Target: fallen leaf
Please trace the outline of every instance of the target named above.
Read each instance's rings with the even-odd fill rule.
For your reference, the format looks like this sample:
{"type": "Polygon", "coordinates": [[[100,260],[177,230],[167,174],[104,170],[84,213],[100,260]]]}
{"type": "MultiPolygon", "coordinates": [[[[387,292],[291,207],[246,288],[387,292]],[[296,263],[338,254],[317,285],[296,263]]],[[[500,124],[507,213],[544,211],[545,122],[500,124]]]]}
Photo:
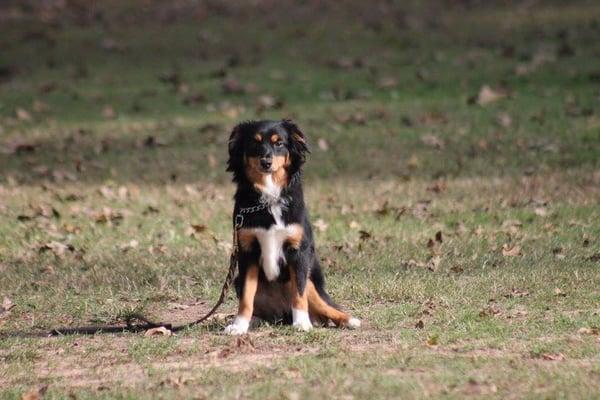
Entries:
{"type": "Polygon", "coordinates": [[[439,343],[439,337],[436,335],[431,335],[433,336],[429,336],[426,342],[427,346],[434,347],[438,345],[439,343]]]}
{"type": "Polygon", "coordinates": [[[506,298],[509,298],[524,297],[529,295],[529,292],[524,290],[520,290],[515,288],[513,288],[510,293],[509,293],[503,296],[506,298]]]}
{"type": "Polygon", "coordinates": [[[102,113],[103,117],[107,119],[113,119],[116,117],[116,113],[113,107],[109,105],[107,105],[103,108],[102,113]]]}
{"type": "Polygon", "coordinates": [[[521,247],[518,245],[511,246],[505,243],[502,247],[502,255],[506,257],[514,257],[522,255],[521,251],[521,247]]]}
{"type": "Polygon", "coordinates": [[[327,229],[328,225],[323,219],[319,218],[313,224],[319,231],[323,232],[327,229]]]}
{"type": "Polygon", "coordinates": [[[169,303],[168,305],[169,309],[174,310],[185,310],[189,308],[190,306],[188,305],[176,303],[169,303]]]}
{"type": "Polygon", "coordinates": [[[502,112],[497,114],[496,119],[496,123],[502,127],[507,128],[511,126],[512,124],[512,118],[509,114],[505,112],[502,112]]]}
{"type": "Polygon", "coordinates": [[[4,296],[2,303],[2,304],[0,307],[0,315],[11,310],[15,305],[11,299],[6,296],[4,296]]]}
{"type": "Polygon", "coordinates": [[[50,106],[46,103],[40,100],[34,100],[32,106],[33,111],[37,112],[38,113],[42,113],[50,111],[50,106]]]}
{"type": "Polygon", "coordinates": [[[75,247],[69,244],[64,244],[56,241],[52,241],[44,244],[39,248],[39,252],[42,253],[46,251],[51,251],[55,256],[60,257],[64,256],[64,255],[67,250],[72,252],[75,251],[75,247]]]}
{"type": "Polygon", "coordinates": [[[115,211],[108,207],[103,207],[102,210],[93,214],[93,217],[96,223],[109,223],[123,219],[122,213],[115,211]]]}
{"type": "Polygon", "coordinates": [[[134,239],[129,242],[120,246],[120,250],[124,252],[127,252],[128,250],[133,249],[138,247],[139,243],[137,240],[134,239]]]}
{"type": "Polygon", "coordinates": [[[565,292],[560,289],[561,288],[556,287],[554,290],[554,292],[555,296],[564,297],[568,296],[567,295],[565,292]]]}
{"type": "Polygon", "coordinates": [[[594,262],[600,262],[600,253],[595,253],[587,258],[587,260],[594,262]]]}
{"type": "Polygon", "coordinates": [[[45,385],[34,388],[33,388],[26,392],[22,394],[21,399],[22,400],[41,400],[45,394],[48,388],[48,385],[45,385]]]}
{"type": "Polygon", "coordinates": [[[567,358],[561,353],[544,353],[540,355],[543,360],[552,361],[563,361],[567,358]]]}
{"type": "Polygon", "coordinates": [[[436,135],[432,134],[425,134],[420,137],[422,143],[430,147],[431,147],[435,148],[439,150],[444,148],[445,146],[445,142],[440,138],[436,135]]]}
{"type": "Polygon", "coordinates": [[[373,235],[369,232],[365,230],[359,230],[359,234],[360,240],[367,240],[371,238],[372,236],[373,235]]]}
{"type": "Polygon", "coordinates": [[[418,156],[417,158],[416,154],[412,154],[407,161],[407,167],[411,169],[416,169],[420,166],[420,162],[418,156]]]}
{"type": "Polygon", "coordinates": [[[539,216],[542,217],[544,217],[548,215],[548,212],[546,208],[542,207],[537,207],[534,209],[534,213],[539,216]]]}
{"type": "Polygon", "coordinates": [[[483,85],[480,90],[477,97],[477,104],[484,106],[492,103],[504,98],[508,96],[508,92],[506,90],[498,89],[494,89],[488,85],[483,85]]]}
{"type": "Polygon", "coordinates": [[[328,151],[329,149],[329,145],[326,139],[322,138],[319,138],[317,142],[318,146],[318,148],[322,151],[328,151]]]}
{"type": "Polygon", "coordinates": [[[583,327],[579,329],[578,328],[578,333],[584,335],[600,335],[600,327],[583,327]]]}
{"type": "Polygon", "coordinates": [[[15,112],[17,119],[21,120],[22,121],[31,121],[32,119],[31,114],[26,110],[22,108],[17,108],[15,112]]]}
{"type": "Polygon", "coordinates": [[[382,89],[389,89],[394,88],[398,86],[398,81],[395,77],[387,76],[383,77],[378,81],[377,86],[382,89]]]}
{"type": "Polygon", "coordinates": [[[236,79],[232,77],[229,77],[222,81],[221,86],[222,89],[225,94],[241,94],[245,93],[245,89],[243,85],[236,79]]]}
{"type": "Polygon", "coordinates": [[[145,337],[158,336],[172,336],[172,332],[168,329],[163,326],[155,328],[152,328],[147,330],[144,334],[145,337]]]}
{"type": "Polygon", "coordinates": [[[262,95],[257,98],[256,103],[256,107],[258,114],[266,110],[273,109],[278,109],[282,107],[284,103],[280,98],[277,98],[271,95],[262,95]]]}

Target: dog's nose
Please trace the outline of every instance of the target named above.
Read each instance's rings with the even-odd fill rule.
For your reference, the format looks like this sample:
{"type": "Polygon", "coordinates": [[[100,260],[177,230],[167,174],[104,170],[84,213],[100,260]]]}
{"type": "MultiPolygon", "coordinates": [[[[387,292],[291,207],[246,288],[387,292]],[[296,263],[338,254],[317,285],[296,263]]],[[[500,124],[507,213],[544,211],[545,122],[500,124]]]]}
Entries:
{"type": "Polygon", "coordinates": [[[272,165],[272,159],[268,158],[261,158],[260,161],[261,167],[266,170],[266,169],[270,169],[272,165]]]}

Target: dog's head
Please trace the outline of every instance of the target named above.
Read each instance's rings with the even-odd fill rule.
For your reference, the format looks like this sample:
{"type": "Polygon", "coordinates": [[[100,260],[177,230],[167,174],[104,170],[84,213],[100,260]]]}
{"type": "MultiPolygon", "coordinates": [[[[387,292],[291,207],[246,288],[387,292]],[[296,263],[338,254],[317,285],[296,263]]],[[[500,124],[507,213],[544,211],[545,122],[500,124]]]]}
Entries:
{"type": "Polygon", "coordinates": [[[285,180],[300,170],[306,156],[309,151],[305,135],[300,130],[291,120],[271,121],[265,120],[263,121],[251,121],[240,123],[233,129],[229,141],[229,157],[227,170],[233,173],[233,180],[239,183],[245,180],[256,185],[265,175],[272,174],[285,180]]]}

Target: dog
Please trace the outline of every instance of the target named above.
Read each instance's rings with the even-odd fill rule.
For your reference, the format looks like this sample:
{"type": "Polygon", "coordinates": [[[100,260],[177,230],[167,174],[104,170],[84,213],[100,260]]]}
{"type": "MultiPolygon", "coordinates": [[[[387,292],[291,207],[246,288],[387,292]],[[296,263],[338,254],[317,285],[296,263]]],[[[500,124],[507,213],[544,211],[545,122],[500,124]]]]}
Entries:
{"type": "Polygon", "coordinates": [[[361,322],[340,309],[331,299],[325,289],[325,279],[315,251],[313,234],[304,200],[302,182],[302,168],[309,150],[306,137],[292,120],[242,122],[235,127],[229,138],[227,171],[231,172],[237,188],[234,197],[233,221],[237,234],[239,247],[238,260],[238,272],[234,282],[239,303],[238,315],[225,329],[225,333],[233,335],[245,334],[249,328],[252,317],[275,323],[291,323],[297,330],[310,331],[314,324],[328,324],[332,321],[337,327],[358,328],[361,322]]]}

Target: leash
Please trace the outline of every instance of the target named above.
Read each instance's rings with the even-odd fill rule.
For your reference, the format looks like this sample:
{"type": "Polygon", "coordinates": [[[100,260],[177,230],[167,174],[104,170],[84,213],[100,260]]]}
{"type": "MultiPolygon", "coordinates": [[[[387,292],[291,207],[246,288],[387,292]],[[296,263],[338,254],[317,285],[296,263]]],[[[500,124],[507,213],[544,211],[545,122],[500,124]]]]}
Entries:
{"type": "MultiPolygon", "coordinates": [[[[21,331],[4,333],[0,333],[0,339],[11,337],[48,337],[79,334],[80,335],[90,335],[101,333],[140,332],[150,329],[163,327],[172,332],[178,332],[202,323],[212,316],[224,302],[233,282],[238,263],[239,242],[238,241],[238,230],[243,226],[243,218],[238,212],[233,225],[233,246],[230,258],[229,269],[221,290],[220,296],[215,304],[209,312],[197,320],[179,325],[174,325],[170,323],[160,322],[153,321],[141,314],[135,313],[128,315],[125,319],[126,326],[110,325],[101,325],[74,327],[55,328],[45,332],[35,332],[21,331]],[[137,321],[142,323],[133,323],[137,321]]],[[[266,207],[258,208],[256,206],[248,208],[256,208],[255,212],[266,207]]],[[[246,211],[245,214],[251,213],[246,211]]]]}

